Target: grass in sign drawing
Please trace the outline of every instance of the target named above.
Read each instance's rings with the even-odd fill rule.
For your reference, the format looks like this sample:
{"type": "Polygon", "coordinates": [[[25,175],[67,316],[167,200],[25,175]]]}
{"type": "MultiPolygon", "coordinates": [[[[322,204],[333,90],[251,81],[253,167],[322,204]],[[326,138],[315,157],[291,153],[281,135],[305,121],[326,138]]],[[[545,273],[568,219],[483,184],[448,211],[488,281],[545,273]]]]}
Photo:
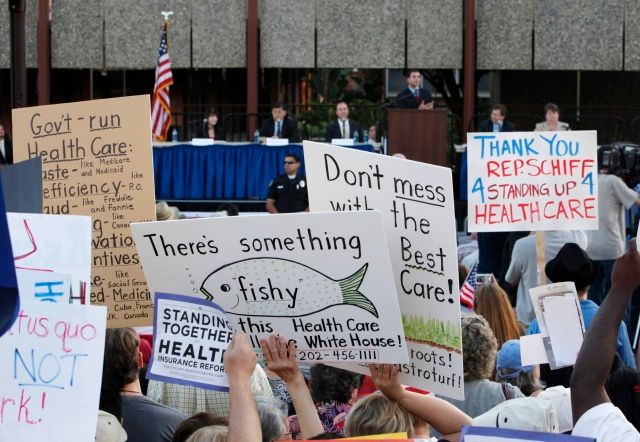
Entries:
{"type": "Polygon", "coordinates": [[[434,346],[460,352],[461,346],[461,338],[459,325],[454,323],[433,318],[426,319],[417,315],[408,315],[402,314],[402,321],[406,339],[413,342],[424,343],[434,346]]]}

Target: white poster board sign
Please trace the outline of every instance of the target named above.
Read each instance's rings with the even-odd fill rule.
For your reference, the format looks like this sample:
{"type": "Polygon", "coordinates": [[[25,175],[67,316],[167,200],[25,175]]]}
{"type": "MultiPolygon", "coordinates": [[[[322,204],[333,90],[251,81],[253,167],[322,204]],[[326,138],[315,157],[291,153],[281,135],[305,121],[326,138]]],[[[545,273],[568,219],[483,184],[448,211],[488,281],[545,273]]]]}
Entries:
{"type": "Polygon", "coordinates": [[[71,275],[66,273],[50,272],[46,271],[17,269],[16,273],[18,284],[18,290],[22,302],[44,302],[68,304],[70,302],[71,290],[71,275]]]}
{"type": "Polygon", "coordinates": [[[464,398],[457,257],[452,177],[450,169],[427,164],[304,141],[305,164],[309,186],[309,198],[311,211],[365,211],[377,209],[382,213],[391,261],[409,350],[410,363],[401,366],[400,382],[457,399],[464,398]]]}
{"type": "Polygon", "coordinates": [[[583,341],[583,336],[586,330],[578,296],[574,282],[569,281],[545,285],[532,288],[529,291],[539,328],[542,342],[546,352],[546,358],[541,358],[536,364],[548,362],[553,370],[574,364],[583,341]]]}
{"type": "Polygon", "coordinates": [[[597,131],[564,131],[560,132],[525,132],[469,133],[467,152],[468,176],[468,230],[475,232],[510,231],[577,230],[593,230],[598,228],[597,174],[597,131]]]}
{"type": "Polygon", "coordinates": [[[72,279],[71,292],[71,297],[76,303],[88,299],[91,280],[91,241],[92,229],[90,216],[70,215],[48,215],[36,214],[8,213],[7,215],[16,270],[31,270],[63,273],[70,274],[72,279]]]}
{"type": "Polygon", "coordinates": [[[201,299],[211,300],[222,307],[233,320],[235,328],[246,331],[254,348],[259,351],[259,338],[278,333],[297,342],[299,360],[305,361],[407,362],[407,352],[380,213],[283,214],[265,217],[229,217],[132,224],[133,234],[147,280],[153,292],[190,294],[201,299]]]}
{"type": "Polygon", "coordinates": [[[44,440],[54,442],[81,441],[91,441],[95,438],[101,382],[106,324],[106,307],[85,306],[68,304],[32,303],[23,307],[10,331],[0,339],[0,360],[3,364],[0,376],[0,440],[29,442],[44,440]]]}
{"type": "Polygon", "coordinates": [[[228,391],[228,382],[223,363],[223,355],[233,337],[234,329],[230,320],[222,308],[212,302],[190,296],[160,293],[156,293],[154,300],[154,347],[147,375],[149,379],[214,390],[228,391]]]}

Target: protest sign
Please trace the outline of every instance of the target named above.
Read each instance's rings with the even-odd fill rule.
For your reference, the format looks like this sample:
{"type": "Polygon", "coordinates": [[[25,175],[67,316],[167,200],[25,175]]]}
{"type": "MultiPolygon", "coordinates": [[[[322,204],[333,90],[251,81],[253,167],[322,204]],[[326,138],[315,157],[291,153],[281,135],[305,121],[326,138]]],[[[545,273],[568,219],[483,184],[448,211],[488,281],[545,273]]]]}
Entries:
{"type": "Polygon", "coordinates": [[[566,131],[562,132],[523,132],[471,133],[467,134],[468,178],[468,218],[469,232],[566,230],[573,229],[592,230],[598,228],[597,173],[597,140],[595,131],[566,131]]]}
{"type": "Polygon", "coordinates": [[[53,442],[80,441],[89,441],[95,438],[101,382],[106,321],[106,308],[67,304],[32,303],[22,307],[15,323],[8,333],[0,338],[0,358],[6,367],[0,373],[0,440],[23,441],[36,441],[45,440],[53,442]]]}
{"type": "MultiPolygon", "coordinates": [[[[451,170],[443,167],[304,141],[304,152],[311,211],[364,211],[379,209],[382,214],[403,321],[404,330],[408,343],[410,363],[401,366],[400,382],[457,399],[464,398],[458,277],[453,191],[451,170]]],[[[360,372],[368,373],[366,368],[360,372]]]]}
{"type": "Polygon", "coordinates": [[[91,252],[90,248],[91,234],[91,218],[87,216],[29,214],[18,213],[9,213],[8,218],[15,265],[17,270],[55,272],[70,274],[72,279],[71,288],[71,299],[75,302],[80,302],[85,299],[91,278],[91,252]]]}
{"type": "Polygon", "coordinates": [[[0,178],[3,183],[5,201],[8,212],[35,213],[42,214],[42,162],[40,157],[36,158],[11,165],[5,165],[0,168],[0,178]]]}
{"type": "Polygon", "coordinates": [[[496,441],[505,442],[525,442],[529,441],[536,442],[595,442],[595,438],[590,438],[560,434],[499,428],[494,428],[474,426],[464,426],[461,435],[461,442],[492,442],[496,441]]]}
{"type": "Polygon", "coordinates": [[[37,270],[31,270],[17,269],[16,274],[18,282],[18,289],[22,303],[26,303],[31,301],[36,302],[71,303],[71,282],[72,278],[70,274],[37,270]]]}
{"type": "Polygon", "coordinates": [[[259,338],[277,333],[297,342],[299,361],[356,361],[407,362],[407,352],[380,214],[376,212],[339,214],[286,214],[264,217],[228,217],[132,224],[132,230],[150,288],[154,292],[181,293],[212,301],[223,308],[232,320],[235,328],[246,332],[254,349],[259,350],[259,338]]]}
{"type": "Polygon", "coordinates": [[[3,190],[2,180],[0,180],[0,337],[4,334],[13,323],[16,317],[20,305],[17,281],[13,258],[12,245],[11,245],[9,228],[3,190]]]}
{"type": "Polygon", "coordinates": [[[108,324],[113,327],[150,325],[152,320],[152,300],[146,285],[129,227],[129,222],[155,220],[155,210],[150,121],[150,105],[148,96],[133,96],[120,98],[13,109],[14,157],[19,161],[41,156],[42,160],[43,210],[46,214],[92,215],[93,236],[90,242],[92,249],[92,274],[90,296],[90,303],[107,305],[109,309],[108,324]]]}
{"type": "MultiPolygon", "coordinates": [[[[548,362],[553,370],[574,364],[583,341],[585,326],[581,308],[574,282],[560,282],[531,288],[529,292],[540,331],[541,338],[546,354],[546,358],[541,358],[536,364],[548,362]]],[[[540,345],[532,339],[525,345],[532,346],[534,351],[540,345]]]]}
{"type": "Polygon", "coordinates": [[[213,302],[188,296],[160,293],[156,293],[154,299],[154,345],[152,357],[146,378],[213,390],[228,391],[228,382],[223,363],[223,355],[232,339],[234,330],[233,326],[222,308],[213,302]]]}

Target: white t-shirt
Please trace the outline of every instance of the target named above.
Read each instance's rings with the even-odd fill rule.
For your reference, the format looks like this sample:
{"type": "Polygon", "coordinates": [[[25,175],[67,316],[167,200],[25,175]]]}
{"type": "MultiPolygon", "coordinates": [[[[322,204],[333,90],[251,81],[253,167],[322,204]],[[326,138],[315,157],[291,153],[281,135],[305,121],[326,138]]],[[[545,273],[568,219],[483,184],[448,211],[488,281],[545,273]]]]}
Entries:
{"type": "Polygon", "coordinates": [[[606,174],[598,174],[598,216],[599,226],[598,230],[587,231],[589,246],[586,251],[592,260],[613,260],[623,255],[625,251],[625,222],[624,209],[632,206],[639,196],[635,191],[631,189],[617,176],[606,174]]]}
{"type": "MultiPolygon", "coordinates": [[[[516,240],[512,253],[510,265],[505,277],[506,281],[512,285],[518,284],[516,306],[516,313],[517,319],[527,325],[535,318],[535,314],[529,293],[529,289],[538,286],[536,250],[536,239],[535,234],[516,240]]],[[[569,230],[565,231],[544,231],[545,255],[545,263],[554,258],[565,243],[576,243],[585,251],[588,243],[587,235],[582,230],[569,230]]]]}
{"type": "Polygon", "coordinates": [[[580,417],[573,429],[572,435],[595,438],[597,442],[636,442],[640,441],[640,434],[630,422],[626,418],[620,410],[611,403],[607,402],[598,405],[590,409],[580,417]]]}

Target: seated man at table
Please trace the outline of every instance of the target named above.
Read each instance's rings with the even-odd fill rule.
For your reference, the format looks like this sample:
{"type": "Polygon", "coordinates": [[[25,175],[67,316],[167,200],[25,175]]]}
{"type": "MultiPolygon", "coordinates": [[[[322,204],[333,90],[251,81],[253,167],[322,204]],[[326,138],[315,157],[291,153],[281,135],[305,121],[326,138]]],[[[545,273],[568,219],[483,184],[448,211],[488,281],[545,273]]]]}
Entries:
{"type": "Polygon", "coordinates": [[[272,118],[268,119],[264,122],[260,133],[262,137],[270,137],[283,138],[287,139],[291,142],[300,142],[300,137],[298,131],[296,119],[292,116],[288,115],[285,104],[277,103],[273,105],[271,110],[272,118]]]}
{"type": "Polygon", "coordinates": [[[490,118],[481,122],[478,128],[478,132],[511,132],[515,131],[515,127],[513,123],[505,120],[507,109],[505,105],[501,104],[494,104],[491,109],[490,118]]]}
{"type": "Polygon", "coordinates": [[[284,165],[285,173],[272,180],[269,185],[269,190],[266,202],[266,210],[272,214],[308,211],[308,197],[306,179],[305,175],[298,175],[300,164],[299,158],[293,154],[287,154],[284,159],[284,165]]]}
{"type": "Polygon", "coordinates": [[[397,95],[396,100],[396,107],[410,109],[433,109],[433,100],[429,91],[420,87],[422,80],[422,76],[419,69],[408,69],[405,76],[408,88],[397,95]]]}
{"type": "Polygon", "coordinates": [[[325,141],[330,143],[332,139],[352,139],[357,133],[358,142],[363,142],[363,132],[361,126],[356,121],[349,119],[349,107],[345,101],[339,101],[336,106],[336,115],[338,119],[327,125],[325,132],[325,141]]]}

